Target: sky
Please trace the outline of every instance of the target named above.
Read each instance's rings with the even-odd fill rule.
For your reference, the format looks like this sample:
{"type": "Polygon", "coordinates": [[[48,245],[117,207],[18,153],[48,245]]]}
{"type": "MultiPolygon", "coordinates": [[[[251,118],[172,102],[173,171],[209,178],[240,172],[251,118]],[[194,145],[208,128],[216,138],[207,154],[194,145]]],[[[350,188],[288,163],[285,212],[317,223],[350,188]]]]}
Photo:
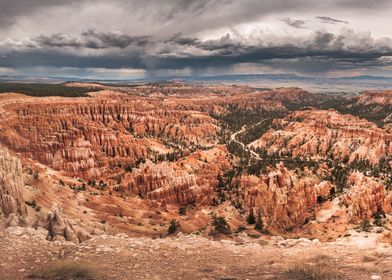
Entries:
{"type": "Polygon", "coordinates": [[[216,75],[262,73],[266,74],[289,73],[306,76],[333,77],[364,75],[392,76],[392,0],[138,0],[0,0],[0,75],[21,75],[116,79],[132,79],[136,78],[181,75],[216,75]]]}

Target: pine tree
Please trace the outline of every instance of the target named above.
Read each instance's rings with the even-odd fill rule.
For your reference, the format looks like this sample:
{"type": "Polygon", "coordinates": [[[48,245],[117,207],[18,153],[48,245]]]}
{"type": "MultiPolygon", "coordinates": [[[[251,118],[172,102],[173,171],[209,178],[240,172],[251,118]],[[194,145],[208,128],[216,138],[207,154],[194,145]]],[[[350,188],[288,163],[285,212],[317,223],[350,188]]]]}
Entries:
{"type": "Polygon", "coordinates": [[[255,224],[255,218],[253,209],[251,206],[250,210],[247,220],[248,224],[255,224]]]}
{"type": "Polygon", "coordinates": [[[213,214],[212,215],[212,226],[214,227],[212,233],[215,236],[219,234],[221,234],[230,235],[231,233],[230,225],[228,224],[226,220],[223,216],[219,216],[218,218],[215,213],[213,214]]]}
{"type": "Polygon", "coordinates": [[[260,231],[263,230],[263,223],[262,218],[261,211],[259,208],[257,218],[255,225],[255,229],[260,231]]]}
{"type": "Polygon", "coordinates": [[[179,215],[186,215],[186,208],[184,207],[180,207],[178,211],[179,215]]]}
{"type": "Polygon", "coordinates": [[[171,220],[168,230],[168,234],[174,234],[177,230],[179,225],[175,219],[171,220]]]}

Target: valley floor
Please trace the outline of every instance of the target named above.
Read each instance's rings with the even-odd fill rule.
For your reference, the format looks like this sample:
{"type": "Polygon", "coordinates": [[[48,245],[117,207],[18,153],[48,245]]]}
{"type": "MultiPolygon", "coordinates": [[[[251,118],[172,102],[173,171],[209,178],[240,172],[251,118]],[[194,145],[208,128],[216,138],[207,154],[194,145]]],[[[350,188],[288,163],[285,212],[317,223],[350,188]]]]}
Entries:
{"type": "Polygon", "coordinates": [[[203,237],[194,235],[180,235],[173,238],[155,239],[127,237],[123,234],[112,236],[105,235],[96,237],[77,245],[67,242],[49,242],[45,240],[44,231],[20,228],[11,228],[0,233],[0,279],[26,279],[32,271],[46,264],[61,261],[70,260],[90,266],[94,271],[95,275],[93,279],[309,279],[301,271],[308,268],[330,270],[337,272],[340,278],[330,279],[392,279],[392,249],[390,245],[376,242],[376,235],[353,232],[351,237],[327,243],[321,243],[303,239],[286,239],[273,237],[269,239],[255,239],[245,236],[240,236],[232,240],[213,241],[203,237]]]}

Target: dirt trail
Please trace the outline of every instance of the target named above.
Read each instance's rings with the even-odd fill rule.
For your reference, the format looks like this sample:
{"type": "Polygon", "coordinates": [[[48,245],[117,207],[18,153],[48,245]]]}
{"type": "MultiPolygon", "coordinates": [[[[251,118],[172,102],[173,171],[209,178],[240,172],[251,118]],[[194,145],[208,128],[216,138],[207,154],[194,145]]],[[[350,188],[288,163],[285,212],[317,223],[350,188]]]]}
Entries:
{"type": "MultiPolygon", "coordinates": [[[[242,149],[250,153],[250,155],[254,157],[254,158],[258,160],[262,160],[262,158],[255,152],[247,147],[244,143],[240,141],[236,138],[238,134],[240,134],[244,132],[248,129],[250,129],[246,127],[248,126],[246,125],[245,125],[241,127],[241,129],[235,132],[230,136],[230,140],[238,144],[242,147],[242,149]]],[[[261,122],[258,123],[254,125],[255,126],[261,123],[261,122]]]]}

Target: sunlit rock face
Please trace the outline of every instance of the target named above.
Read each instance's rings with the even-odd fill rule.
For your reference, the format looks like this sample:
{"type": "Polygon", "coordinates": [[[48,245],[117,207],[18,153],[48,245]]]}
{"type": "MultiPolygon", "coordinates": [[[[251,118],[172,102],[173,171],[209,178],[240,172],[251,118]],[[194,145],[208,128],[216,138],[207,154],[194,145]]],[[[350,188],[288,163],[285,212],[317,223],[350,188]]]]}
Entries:
{"type": "Polygon", "coordinates": [[[382,105],[392,105],[392,92],[391,90],[387,90],[385,91],[366,91],[356,98],[355,99],[357,105],[375,105],[373,104],[382,105]]]}
{"type": "Polygon", "coordinates": [[[118,97],[111,100],[90,99],[84,99],[77,102],[73,101],[33,103],[18,105],[14,104],[9,109],[10,115],[4,122],[0,141],[11,149],[58,170],[62,170],[79,176],[90,177],[99,177],[103,170],[118,166],[125,166],[134,164],[139,158],[153,158],[161,153],[165,153],[171,150],[164,147],[167,143],[181,146],[204,145],[209,145],[215,142],[217,130],[216,121],[207,115],[199,112],[174,110],[164,106],[159,100],[140,100],[124,97],[118,97]]]}
{"type": "Polygon", "coordinates": [[[343,198],[344,202],[348,208],[348,213],[352,221],[356,222],[360,220],[373,218],[377,213],[382,216],[386,213],[390,213],[392,209],[391,207],[392,199],[392,193],[388,192],[383,184],[378,182],[373,179],[366,176],[359,172],[353,172],[349,177],[349,182],[351,186],[347,191],[343,198]]]}
{"type": "Polygon", "coordinates": [[[261,210],[262,214],[266,218],[269,225],[274,228],[285,230],[302,225],[309,217],[320,199],[327,199],[331,192],[333,192],[334,187],[329,182],[321,181],[314,177],[307,177],[299,178],[294,174],[287,170],[282,164],[278,164],[275,170],[266,175],[260,177],[252,176],[243,176],[241,180],[241,184],[245,192],[245,200],[248,207],[255,207],[261,210]]]}
{"type": "Polygon", "coordinates": [[[22,165],[20,159],[17,158],[11,155],[7,150],[0,146],[0,209],[4,216],[7,217],[11,214],[16,214],[22,216],[26,216],[26,207],[24,202],[22,190],[23,186],[23,182],[22,165]]]}
{"type": "Polygon", "coordinates": [[[135,194],[148,199],[155,200],[167,203],[173,203],[186,204],[195,203],[203,205],[210,203],[214,196],[214,186],[216,185],[217,177],[222,171],[231,168],[226,158],[227,150],[223,147],[219,147],[210,150],[197,152],[182,159],[178,162],[172,163],[164,162],[157,164],[148,161],[130,173],[125,174],[121,184],[116,190],[125,194],[135,194]]]}
{"type": "Polygon", "coordinates": [[[334,110],[305,110],[303,111],[297,111],[282,119],[276,119],[273,124],[272,128],[259,139],[250,144],[250,147],[263,149],[270,153],[290,154],[294,157],[308,157],[316,159],[324,158],[328,158],[341,161],[346,160],[350,162],[357,160],[367,160],[372,163],[377,164],[382,156],[392,155],[392,134],[385,130],[380,128],[375,124],[366,120],[350,115],[343,115],[334,110]]]}

